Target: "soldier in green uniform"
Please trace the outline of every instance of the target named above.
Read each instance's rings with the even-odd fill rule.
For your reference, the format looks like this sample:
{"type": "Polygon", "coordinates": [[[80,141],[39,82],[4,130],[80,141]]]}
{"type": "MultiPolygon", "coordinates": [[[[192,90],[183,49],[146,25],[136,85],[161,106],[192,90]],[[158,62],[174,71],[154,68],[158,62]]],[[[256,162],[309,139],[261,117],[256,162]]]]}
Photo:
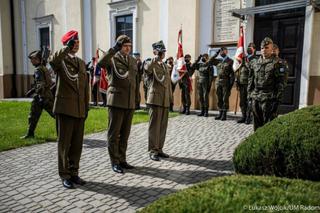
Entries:
{"type": "Polygon", "coordinates": [[[53,104],[54,98],[52,93],[50,89],[53,83],[49,72],[45,66],[41,63],[42,59],[42,55],[41,51],[33,51],[28,56],[32,64],[35,68],[34,75],[34,87],[27,93],[33,93],[33,99],[31,105],[31,110],[28,119],[28,123],[29,125],[27,134],[21,137],[21,139],[32,138],[34,137],[34,132],[40,117],[43,109],[47,111],[51,117],[55,117],[52,111],[53,109],[53,104]]]}
{"type": "Polygon", "coordinates": [[[233,62],[233,60],[228,57],[228,51],[226,47],[222,47],[220,53],[220,55],[222,59],[218,59],[214,60],[214,65],[217,67],[218,73],[216,84],[217,87],[216,92],[218,100],[218,104],[219,114],[215,119],[217,120],[221,119],[222,121],[226,120],[226,114],[229,108],[229,99],[234,81],[234,72],[232,68],[233,62]]]}
{"type": "MultiPolygon", "coordinates": [[[[287,83],[288,78],[289,74],[289,66],[286,60],[279,57],[280,51],[280,50],[277,44],[273,44],[273,54],[276,59],[278,59],[278,60],[281,65],[285,70],[285,82],[287,83]]],[[[278,116],[278,106],[276,109],[275,107],[272,113],[270,121],[271,120],[272,120],[278,116]]]]}
{"type": "Polygon", "coordinates": [[[113,171],[119,173],[123,173],[123,169],[132,169],[135,168],[126,162],[126,153],[129,135],[130,135],[131,125],[134,112],[136,105],[136,101],[135,99],[137,90],[136,89],[137,62],[130,54],[132,47],[131,39],[125,35],[120,35],[117,39],[114,47],[109,49],[107,53],[99,60],[98,65],[108,71],[109,87],[107,91],[107,103],[109,115],[108,128],[108,150],[113,171]]]}
{"type": "Polygon", "coordinates": [[[89,105],[89,78],[86,69],[86,65],[84,61],[75,55],[79,49],[79,40],[77,31],[71,30],[64,35],[61,40],[66,47],[56,52],[55,53],[49,62],[51,66],[56,74],[56,78],[57,86],[53,111],[56,115],[58,132],[58,164],[59,176],[61,177],[63,186],[69,189],[74,188],[74,184],[78,184],[82,185],[86,182],[80,178],[78,174],[79,168],[79,164],[82,151],[84,129],[85,121],[88,115],[89,105]]]}
{"type": "Polygon", "coordinates": [[[197,71],[198,76],[197,87],[200,105],[201,107],[201,112],[197,115],[199,116],[203,116],[208,117],[209,96],[209,92],[210,85],[209,85],[212,80],[213,76],[211,71],[210,73],[210,69],[211,63],[208,59],[209,58],[208,54],[202,54],[204,55],[200,55],[195,63],[195,68],[198,72],[197,71]]]}
{"type": "Polygon", "coordinates": [[[142,62],[140,57],[140,53],[136,52],[132,54],[134,55],[133,56],[136,60],[137,64],[137,68],[136,83],[136,108],[137,110],[140,109],[141,96],[140,93],[140,85],[143,73],[142,62]]]}
{"type": "Polygon", "coordinates": [[[191,86],[191,81],[190,79],[193,74],[195,70],[195,68],[194,64],[191,63],[191,55],[187,54],[184,57],[185,63],[187,70],[186,72],[181,75],[183,75],[181,79],[179,84],[181,91],[181,99],[183,107],[183,109],[182,113],[188,115],[190,114],[190,110],[191,100],[190,93],[192,85],[191,86]]]}
{"type": "Polygon", "coordinates": [[[261,52],[262,56],[258,59],[251,63],[250,68],[249,77],[248,92],[249,98],[252,98],[252,106],[254,118],[254,130],[255,130],[271,120],[272,114],[278,107],[281,100],[283,91],[286,85],[286,68],[283,64],[279,63],[278,59],[274,57],[273,52],[273,40],[267,37],[261,42],[261,52]]]}
{"type": "Polygon", "coordinates": [[[153,52],[156,57],[150,61],[146,61],[144,65],[144,71],[148,77],[150,82],[150,86],[148,90],[148,96],[147,103],[150,108],[149,111],[150,118],[149,125],[149,144],[148,148],[150,157],[151,160],[158,161],[160,160],[160,157],[167,158],[170,156],[163,152],[163,148],[165,140],[168,122],[169,109],[172,97],[171,84],[171,79],[169,73],[169,69],[167,65],[162,61],[165,56],[166,49],[162,41],[160,41],[152,44],[153,52]]]}
{"type": "MultiPolygon", "coordinates": [[[[174,61],[173,57],[169,56],[171,57],[168,57],[165,63],[166,63],[169,69],[169,75],[171,76],[174,66],[174,61]]],[[[171,112],[175,111],[173,110],[174,102],[174,95],[173,95],[177,84],[172,82],[171,83],[172,97],[173,97],[170,104],[169,111],[171,112]]]]}
{"type": "Polygon", "coordinates": [[[242,117],[236,122],[239,123],[243,123],[250,124],[251,120],[251,109],[251,105],[248,101],[248,95],[247,91],[248,87],[249,67],[252,61],[257,59],[257,58],[256,54],[255,56],[256,48],[254,43],[249,43],[247,50],[247,55],[243,60],[241,65],[237,71],[236,72],[236,81],[237,89],[239,90],[240,94],[240,106],[242,114],[242,117]]]}

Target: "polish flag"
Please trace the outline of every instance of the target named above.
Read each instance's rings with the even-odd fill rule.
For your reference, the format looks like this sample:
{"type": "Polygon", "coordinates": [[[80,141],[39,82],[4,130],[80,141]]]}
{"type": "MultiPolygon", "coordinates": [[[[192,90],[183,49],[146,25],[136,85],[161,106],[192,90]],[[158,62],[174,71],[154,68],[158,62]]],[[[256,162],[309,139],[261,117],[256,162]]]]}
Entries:
{"type": "Polygon", "coordinates": [[[238,41],[236,53],[234,59],[235,59],[233,65],[233,70],[236,71],[240,68],[242,61],[244,57],[244,37],[243,28],[241,25],[240,30],[240,36],[238,41]]]}
{"type": "Polygon", "coordinates": [[[186,71],[187,71],[184,59],[182,43],[182,29],[180,29],[178,35],[178,48],[175,63],[174,67],[172,72],[171,79],[173,83],[177,83],[177,81],[181,79],[186,71]]]}

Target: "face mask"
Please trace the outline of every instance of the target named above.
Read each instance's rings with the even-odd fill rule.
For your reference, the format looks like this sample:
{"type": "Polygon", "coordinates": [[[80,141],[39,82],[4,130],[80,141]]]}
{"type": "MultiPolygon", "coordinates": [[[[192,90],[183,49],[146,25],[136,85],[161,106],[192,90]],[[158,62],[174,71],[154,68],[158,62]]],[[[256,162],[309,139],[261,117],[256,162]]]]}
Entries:
{"type": "Polygon", "coordinates": [[[206,62],[206,59],[204,58],[200,59],[203,61],[201,62],[206,62]]]}
{"type": "Polygon", "coordinates": [[[223,58],[225,58],[226,54],[224,53],[222,53],[221,56],[223,58]]]}
{"type": "Polygon", "coordinates": [[[247,48],[247,53],[248,55],[252,55],[253,52],[251,48],[247,48]]]}

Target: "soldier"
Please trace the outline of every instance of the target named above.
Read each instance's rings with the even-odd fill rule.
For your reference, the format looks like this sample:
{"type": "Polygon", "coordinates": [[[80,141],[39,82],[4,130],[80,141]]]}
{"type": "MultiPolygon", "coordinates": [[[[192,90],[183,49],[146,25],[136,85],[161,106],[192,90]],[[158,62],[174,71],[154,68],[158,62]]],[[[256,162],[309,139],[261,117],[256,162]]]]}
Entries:
{"type": "Polygon", "coordinates": [[[190,115],[188,114],[190,114],[191,96],[190,98],[191,87],[192,89],[191,81],[190,79],[193,74],[195,70],[195,68],[194,64],[191,63],[191,55],[187,54],[184,57],[184,58],[186,65],[187,71],[183,73],[179,84],[181,91],[181,98],[183,106],[183,109],[182,114],[190,115]]]}
{"type": "Polygon", "coordinates": [[[222,47],[220,52],[221,60],[216,60],[215,59],[214,64],[217,68],[218,72],[218,76],[216,82],[217,89],[216,92],[218,100],[219,115],[214,118],[217,120],[221,119],[222,121],[226,120],[226,115],[229,108],[229,98],[234,81],[234,72],[232,68],[233,62],[233,60],[228,57],[228,51],[226,47],[222,47]]]}
{"type": "Polygon", "coordinates": [[[249,66],[252,60],[256,60],[257,59],[256,52],[256,48],[254,43],[249,43],[247,50],[247,54],[248,54],[243,60],[241,65],[237,71],[236,72],[236,81],[237,89],[239,90],[240,94],[240,106],[242,114],[242,117],[236,122],[239,123],[243,123],[250,124],[251,122],[251,105],[248,100],[248,96],[247,91],[248,86],[249,66]]]}
{"type": "MultiPolygon", "coordinates": [[[[146,107],[146,110],[148,110],[147,99],[148,93],[148,89],[150,85],[150,81],[148,76],[144,71],[143,74],[143,83],[144,95],[146,107]]],[[[151,58],[148,58],[144,60],[142,66],[143,68],[146,62],[151,61],[151,58]]]]}
{"type": "MultiPolygon", "coordinates": [[[[171,76],[174,66],[174,61],[173,57],[169,56],[171,57],[167,58],[166,62],[165,62],[167,65],[169,69],[169,75],[171,76]]],[[[172,100],[170,104],[169,111],[172,112],[173,112],[174,101],[174,97],[173,95],[176,87],[176,83],[171,82],[172,98],[172,100]]]]}
{"type": "MultiPolygon", "coordinates": [[[[279,57],[280,52],[279,48],[277,44],[273,44],[273,54],[276,59],[278,59],[278,60],[281,65],[285,70],[285,82],[287,83],[289,72],[289,66],[286,60],[279,57]]],[[[278,107],[273,109],[275,110],[272,113],[270,120],[272,120],[278,116],[278,107]]]]}
{"type": "Polygon", "coordinates": [[[137,97],[136,98],[136,108],[137,110],[140,109],[141,96],[140,93],[140,84],[142,77],[143,73],[142,62],[140,57],[140,53],[136,52],[137,53],[133,53],[133,57],[136,59],[137,63],[137,69],[138,73],[137,71],[136,82],[136,91],[137,89],[136,93],[137,97]]]}
{"type": "Polygon", "coordinates": [[[254,132],[258,128],[262,126],[266,123],[270,121],[272,114],[278,107],[281,100],[283,91],[286,84],[285,76],[286,74],[286,68],[284,64],[280,63],[278,59],[273,56],[273,40],[267,37],[261,42],[261,52],[262,56],[258,59],[254,61],[250,65],[248,92],[249,97],[252,98],[252,106],[254,118],[254,132]]]}
{"type": "Polygon", "coordinates": [[[85,62],[75,55],[79,49],[79,40],[77,31],[71,30],[64,35],[61,40],[65,47],[55,53],[50,61],[51,66],[55,72],[57,77],[57,89],[55,98],[53,111],[56,115],[58,132],[58,164],[59,176],[61,177],[63,186],[69,189],[74,188],[74,184],[84,185],[86,182],[79,177],[79,163],[82,151],[83,140],[85,121],[88,115],[89,105],[89,82],[85,62]]]}
{"type": "Polygon", "coordinates": [[[117,173],[123,173],[123,169],[131,169],[135,168],[126,162],[126,153],[128,140],[131,128],[132,119],[136,105],[135,99],[137,90],[136,89],[137,62],[130,54],[132,47],[131,39],[125,35],[120,35],[117,39],[114,47],[109,49],[109,51],[99,60],[98,65],[107,70],[107,73],[109,81],[109,87],[107,91],[107,102],[109,115],[108,128],[108,150],[113,171],[117,173]]]}
{"type": "Polygon", "coordinates": [[[166,49],[162,41],[160,41],[152,44],[153,52],[156,57],[149,61],[144,64],[144,71],[149,78],[150,82],[150,87],[148,91],[148,96],[147,103],[150,107],[149,112],[150,117],[149,126],[149,145],[148,149],[149,151],[150,159],[155,161],[159,161],[160,157],[167,158],[170,156],[163,152],[163,148],[165,140],[168,120],[169,109],[172,97],[171,84],[171,79],[169,74],[169,70],[168,66],[164,63],[162,61],[165,56],[166,49]]]}
{"type": "Polygon", "coordinates": [[[34,75],[34,86],[27,94],[27,96],[33,94],[33,99],[31,105],[31,110],[28,119],[28,123],[29,125],[27,134],[21,137],[21,139],[34,138],[34,132],[43,109],[44,109],[48,112],[50,116],[54,118],[54,115],[52,111],[54,98],[50,88],[53,84],[50,74],[46,67],[42,63],[42,55],[41,51],[33,51],[28,56],[32,64],[35,68],[34,75]]]}
{"type": "Polygon", "coordinates": [[[197,115],[199,116],[203,116],[208,117],[209,95],[209,90],[210,86],[209,84],[212,80],[213,76],[211,71],[210,73],[210,67],[212,63],[212,61],[208,61],[209,56],[207,55],[209,54],[202,54],[204,55],[200,55],[195,63],[195,69],[197,69],[199,78],[197,82],[197,87],[200,105],[201,105],[201,112],[197,115]]]}

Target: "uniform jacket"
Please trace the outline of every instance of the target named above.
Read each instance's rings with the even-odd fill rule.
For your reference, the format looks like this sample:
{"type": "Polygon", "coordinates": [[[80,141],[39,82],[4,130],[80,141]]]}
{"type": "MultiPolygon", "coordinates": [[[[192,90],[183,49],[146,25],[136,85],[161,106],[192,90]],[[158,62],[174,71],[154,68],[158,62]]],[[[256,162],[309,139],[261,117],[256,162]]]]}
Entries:
{"type": "Polygon", "coordinates": [[[53,83],[50,76],[49,72],[45,66],[41,65],[40,65],[38,66],[37,66],[34,73],[35,85],[35,92],[40,98],[47,99],[53,99],[53,95],[50,89],[53,83]]]}
{"type": "Polygon", "coordinates": [[[249,97],[259,101],[270,100],[276,100],[280,102],[282,97],[283,90],[286,85],[286,79],[287,67],[282,63],[280,63],[278,58],[272,57],[267,59],[263,59],[262,56],[259,59],[250,64],[249,80],[248,89],[248,95],[249,97]]]}
{"type": "Polygon", "coordinates": [[[172,102],[172,98],[171,79],[169,73],[169,68],[166,64],[162,62],[159,64],[156,60],[155,58],[150,61],[147,61],[144,65],[144,71],[148,76],[150,80],[150,84],[149,86],[147,100],[147,104],[160,106],[165,107],[169,107],[171,102],[172,102]]]}
{"type": "Polygon", "coordinates": [[[67,47],[56,52],[49,62],[56,74],[56,87],[57,85],[53,110],[54,114],[63,114],[78,118],[86,118],[89,108],[89,85],[88,76],[86,71],[85,62],[81,59],[77,57],[72,57],[67,53],[71,50],[67,47]]]}
{"type": "Polygon", "coordinates": [[[106,69],[107,71],[109,87],[107,91],[107,105],[112,107],[116,107],[126,109],[135,109],[136,89],[136,76],[138,73],[138,69],[136,60],[131,56],[127,56],[127,60],[120,52],[121,51],[115,52],[112,48],[99,60],[98,65],[101,67],[106,69]]]}

